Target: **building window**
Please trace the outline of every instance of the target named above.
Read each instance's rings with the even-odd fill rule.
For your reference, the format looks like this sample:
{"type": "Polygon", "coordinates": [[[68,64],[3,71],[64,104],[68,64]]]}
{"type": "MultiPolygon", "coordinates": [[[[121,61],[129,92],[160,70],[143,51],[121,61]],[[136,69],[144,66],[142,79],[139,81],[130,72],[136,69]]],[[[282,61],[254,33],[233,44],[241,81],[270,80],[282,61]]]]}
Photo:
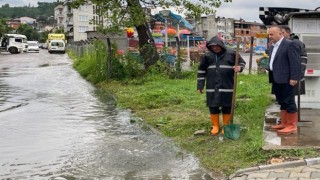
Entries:
{"type": "Polygon", "coordinates": [[[88,26],[79,26],[79,33],[83,33],[87,31],[88,30],[88,26]]]}
{"type": "Polygon", "coordinates": [[[78,9],[81,11],[88,11],[88,6],[82,5],[84,6],[80,6],[78,9]]]}
{"type": "Polygon", "coordinates": [[[79,21],[83,22],[87,22],[88,20],[88,16],[80,15],[79,16],[79,21]]]}
{"type": "Polygon", "coordinates": [[[99,25],[103,25],[103,17],[102,16],[99,23],[101,24],[99,25]]]}

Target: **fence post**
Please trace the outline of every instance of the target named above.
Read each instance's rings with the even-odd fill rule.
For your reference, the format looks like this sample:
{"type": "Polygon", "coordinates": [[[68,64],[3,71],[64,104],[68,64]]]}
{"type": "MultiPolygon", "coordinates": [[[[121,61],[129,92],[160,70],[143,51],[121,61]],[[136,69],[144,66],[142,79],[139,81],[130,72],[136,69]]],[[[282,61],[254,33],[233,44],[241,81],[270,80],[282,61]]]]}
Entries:
{"type": "Polygon", "coordinates": [[[250,51],[249,66],[249,74],[251,74],[252,68],[252,63],[253,49],[254,36],[251,36],[250,47],[250,51]]]}
{"type": "Polygon", "coordinates": [[[107,56],[106,67],[107,74],[106,78],[108,82],[111,78],[111,69],[112,71],[111,65],[112,55],[111,44],[110,39],[111,38],[107,37],[107,44],[108,54],[107,56]]]}
{"type": "Polygon", "coordinates": [[[176,64],[175,62],[176,72],[176,78],[180,78],[181,71],[181,67],[180,54],[180,44],[179,37],[177,36],[174,38],[176,39],[177,51],[176,64]]]}

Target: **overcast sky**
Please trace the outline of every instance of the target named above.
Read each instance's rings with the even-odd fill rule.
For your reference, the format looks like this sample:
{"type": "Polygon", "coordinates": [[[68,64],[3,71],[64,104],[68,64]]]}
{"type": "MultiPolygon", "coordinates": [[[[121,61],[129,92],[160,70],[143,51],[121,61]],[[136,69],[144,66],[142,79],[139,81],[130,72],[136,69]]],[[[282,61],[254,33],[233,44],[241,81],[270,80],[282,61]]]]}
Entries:
{"type": "Polygon", "coordinates": [[[233,0],[233,2],[231,3],[224,3],[217,9],[217,13],[216,16],[239,19],[241,18],[247,21],[254,21],[261,22],[259,18],[259,7],[285,7],[292,8],[309,9],[313,10],[320,6],[320,0],[233,0]]]}
{"type": "MultiPolygon", "coordinates": [[[[1,6],[5,4],[9,4],[11,7],[18,6],[28,6],[30,4],[32,6],[37,6],[37,4],[39,0],[0,0],[0,4],[1,6]]],[[[55,2],[58,0],[40,0],[40,2],[55,2]]]]}
{"type": "MultiPolygon", "coordinates": [[[[223,17],[230,18],[240,19],[241,18],[247,21],[254,21],[261,22],[259,18],[259,7],[287,7],[294,8],[309,9],[313,10],[317,7],[320,7],[320,0],[233,0],[233,3],[222,3],[221,7],[217,9],[217,16],[223,17]]],[[[27,5],[36,6],[39,0],[0,0],[0,5],[9,4],[11,7],[16,6],[23,6],[27,5]]],[[[40,0],[40,2],[55,2],[58,0],[40,0]]]]}

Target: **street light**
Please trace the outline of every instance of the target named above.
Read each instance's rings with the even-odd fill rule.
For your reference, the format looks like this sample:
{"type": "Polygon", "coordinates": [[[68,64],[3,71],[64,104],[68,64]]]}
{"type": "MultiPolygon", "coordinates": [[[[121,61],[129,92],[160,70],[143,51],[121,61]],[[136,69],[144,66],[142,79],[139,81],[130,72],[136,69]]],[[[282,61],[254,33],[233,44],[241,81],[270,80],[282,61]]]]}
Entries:
{"type": "Polygon", "coordinates": [[[165,18],[165,47],[168,47],[168,31],[167,33],[168,29],[168,23],[167,19],[169,15],[170,11],[171,10],[163,10],[158,13],[162,14],[165,18]]]}
{"type": "Polygon", "coordinates": [[[187,60],[186,58],[187,62],[190,62],[190,51],[189,38],[189,33],[187,36],[187,60]]]}

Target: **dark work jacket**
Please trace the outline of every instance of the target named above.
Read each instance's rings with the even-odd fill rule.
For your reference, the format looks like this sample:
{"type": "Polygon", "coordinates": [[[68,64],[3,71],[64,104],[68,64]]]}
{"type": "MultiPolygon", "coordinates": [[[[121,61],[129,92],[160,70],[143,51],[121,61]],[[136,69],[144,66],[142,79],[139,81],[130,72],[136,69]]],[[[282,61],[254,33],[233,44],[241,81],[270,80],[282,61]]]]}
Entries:
{"type": "MultiPolygon", "coordinates": [[[[290,80],[300,80],[301,74],[300,68],[301,70],[300,63],[300,51],[297,43],[294,42],[290,40],[284,39],[283,39],[277,50],[275,57],[274,58],[272,75],[270,72],[269,75],[269,82],[272,83],[279,83],[277,84],[289,83],[290,80]]],[[[271,62],[271,58],[273,49],[273,45],[270,49],[269,54],[270,60],[269,58],[269,63],[271,62]]],[[[269,66],[270,68],[270,63],[269,66]]]]}
{"type": "MultiPolygon", "coordinates": [[[[218,107],[222,106],[227,107],[231,107],[234,82],[234,71],[233,66],[235,65],[236,51],[229,49],[227,49],[222,41],[216,36],[209,41],[208,40],[206,47],[210,50],[201,57],[200,62],[198,69],[197,80],[197,90],[203,90],[205,86],[206,88],[207,107],[218,107]],[[216,44],[222,47],[223,51],[221,53],[217,54],[211,51],[209,47],[214,44],[216,44]]],[[[239,66],[241,66],[241,71],[243,70],[246,64],[239,54],[239,66]]]]}
{"type": "Polygon", "coordinates": [[[308,60],[307,53],[305,48],[305,44],[301,41],[300,41],[298,36],[294,34],[291,34],[290,36],[290,40],[292,40],[294,42],[298,43],[299,48],[300,52],[300,56],[301,74],[300,87],[300,91],[299,93],[298,85],[296,86],[295,90],[295,94],[298,95],[300,93],[300,94],[305,94],[305,81],[304,77],[306,69],[306,67],[308,60]]]}

